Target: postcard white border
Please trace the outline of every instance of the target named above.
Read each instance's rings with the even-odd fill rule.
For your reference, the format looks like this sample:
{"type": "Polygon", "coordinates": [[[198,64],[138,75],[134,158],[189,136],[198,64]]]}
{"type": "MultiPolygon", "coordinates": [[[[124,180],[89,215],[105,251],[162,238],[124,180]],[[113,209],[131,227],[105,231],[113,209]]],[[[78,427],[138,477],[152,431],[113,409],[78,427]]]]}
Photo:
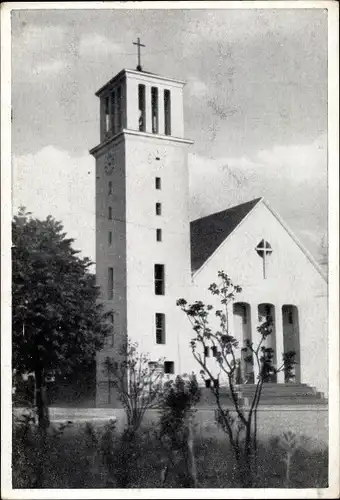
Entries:
{"type": "Polygon", "coordinates": [[[293,1],[225,1],[129,2],[9,2],[1,4],[1,175],[1,299],[1,384],[1,445],[2,499],[45,499],[140,498],[182,498],[184,494],[188,498],[336,498],[340,495],[339,474],[340,469],[339,450],[339,314],[339,133],[339,60],[339,3],[334,1],[293,1]],[[11,488],[11,333],[11,133],[11,36],[10,15],[12,10],[51,9],[63,10],[122,9],[305,9],[307,8],[328,9],[328,156],[329,214],[328,218],[329,236],[329,430],[330,435],[329,460],[329,487],[324,489],[197,489],[162,489],[124,490],[112,489],[49,489],[35,490],[11,488]]]}

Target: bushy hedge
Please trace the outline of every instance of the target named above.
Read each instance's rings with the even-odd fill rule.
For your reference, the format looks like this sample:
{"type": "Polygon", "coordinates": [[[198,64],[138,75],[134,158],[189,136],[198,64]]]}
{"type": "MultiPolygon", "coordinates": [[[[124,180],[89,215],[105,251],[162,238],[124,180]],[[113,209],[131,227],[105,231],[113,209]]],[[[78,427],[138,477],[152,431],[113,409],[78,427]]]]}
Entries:
{"type": "MultiPolygon", "coordinates": [[[[51,426],[46,437],[41,440],[34,422],[27,417],[23,423],[14,422],[13,433],[13,488],[114,488],[121,487],[122,464],[121,458],[124,453],[122,435],[117,432],[113,423],[99,424],[65,424],[57,426],[51,426]]],[[[197,468],[198,487],[207,488],[234,488],[239,487],[233,455],[226,442],[214,437],[208,438],[196,434],[195,441],[195,452],[197,468]]],[[[162,487],[161,477],[164,466],[164,457],[162,445],[154,428],[141,430],[129,444],[132,458],[128,464],[129,470],[127,488],[153,488],[162,487]]],[[[290,476],[290,487],[305,488],[326,487],[328,472],[328,452],[312,452],[301,448],[296,451],[292,460],[290,476]]],[[[253,487],[284,487],[286,470],[283,452],[274,438],[271,442],[259,444],[258,473],[253,487]]],[[[183,464],[179,456],[179,461],[172,464],[163,487],[168,488],[183,488],[183,464]]]]}

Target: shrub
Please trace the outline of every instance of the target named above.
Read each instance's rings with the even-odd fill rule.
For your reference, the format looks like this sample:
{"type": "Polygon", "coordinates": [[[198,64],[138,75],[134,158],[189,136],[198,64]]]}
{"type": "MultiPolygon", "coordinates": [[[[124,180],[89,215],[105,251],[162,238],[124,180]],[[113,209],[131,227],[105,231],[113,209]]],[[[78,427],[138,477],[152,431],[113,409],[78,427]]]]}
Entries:
{"type": "Polygon", "coordinates": [[[195,375],[191,375],[189,378],[183,378],[178,375],[174,381],[168,381],[164,387],[164,393],[160,403],[160,439],[167,456],[162,473],[161,480],[164,485],[166,479],[170,463],[176,469],[181,471],[181,481],[183,486],[188,487],[197,487],[197,479],[196,464],[194,450],[194,411],[193,407],[199,402],[200,396],[200,390],[195,375]],[[182,462],[185,467],[180,467],[182,462]]]}

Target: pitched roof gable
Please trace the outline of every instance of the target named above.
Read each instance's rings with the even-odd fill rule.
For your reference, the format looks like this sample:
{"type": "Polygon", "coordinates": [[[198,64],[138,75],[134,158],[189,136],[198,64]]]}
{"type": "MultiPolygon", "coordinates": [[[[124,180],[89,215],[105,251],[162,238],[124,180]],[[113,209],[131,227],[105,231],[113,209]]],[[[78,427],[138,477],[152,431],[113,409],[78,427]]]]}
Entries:
{"type": "Polygon", "coordinates": [[[273,209],[268,204],[265,200],[261,197],[214,214],[195,220],[190,223],[191,246],[191,266],[193,274],[199,270],[218,248],[231,234],[260,202],[267,208],[292,238],[296,244],[319,273],[323,279],[327,282],[327,277],[321,268],[313,257],[301,243],[287,225],[273,209]]]}
{"type": "Polygon", "coordinates": [[[190,223],[191,249],[191,266],[193,272],[197,271],[241,222],[263,198],[257,198],[253,200],[230,208],[223,211],[206,216],[195,220],[190,223]]]}
{"type": "Polygon", "coordinates": [[[326,282],[328,281],[328,277],[323,271],[321,267],[310,253],[299,240],[292,230],[288,226],[278,214],[278,213],[273,210],[265,200],[262,200],[264,205],[268,209],[281,225],[287,232],[306,257],[315,268],[324,280],[326,282]]]}

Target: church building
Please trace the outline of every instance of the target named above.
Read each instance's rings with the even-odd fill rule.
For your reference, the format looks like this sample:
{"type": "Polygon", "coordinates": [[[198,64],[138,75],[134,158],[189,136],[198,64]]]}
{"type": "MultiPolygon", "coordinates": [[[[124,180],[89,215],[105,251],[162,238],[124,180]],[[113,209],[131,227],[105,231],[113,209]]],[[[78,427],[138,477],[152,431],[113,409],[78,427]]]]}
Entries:
{"type": "MultiPolygon", "coordinates": [[[[100,143],[90,151],[96,161],[96,273],[102,301],[112,314],[112,333],[104,349],[97,354],[97,407],[114,405],[103,363],[107,357],[114,358],[126,336],[139,344],[140,351],[149,353],[154,361],[164,357],[164,373],[171,375],[195,372],[200,380],[199,367],[193,357],[189,345],[192,334],[190,323],[175,301],[180,298],[211,303],[213,299],[207,287],[217,279],[217,272],[223,269],[242,290],[230,310],[232,330],[242,346],[247,339],[256,342],[258,324],[269,314],[273,319],[274,326],[270,341],[278,363],[285,351],[296,350],[298,363],[295,368],[295,384],[307,384],[327,395],[328,380],[327,283],[318,265],[276,213],[261,198],[230,208],[226,199],[226,210],[189,222],[189,205],[188,149],[194,142],[184,136],[183,91],[186,82],[144,71],[139,63],[136,70],[124,69],[97,91],[100,104],[100,143]]],[[[283,373],[279,373],[275,382],[278,386],[285,382],[283,373]]],[[[250,373],[248,382],[254,382],[256,374],[250,373]]]]}

